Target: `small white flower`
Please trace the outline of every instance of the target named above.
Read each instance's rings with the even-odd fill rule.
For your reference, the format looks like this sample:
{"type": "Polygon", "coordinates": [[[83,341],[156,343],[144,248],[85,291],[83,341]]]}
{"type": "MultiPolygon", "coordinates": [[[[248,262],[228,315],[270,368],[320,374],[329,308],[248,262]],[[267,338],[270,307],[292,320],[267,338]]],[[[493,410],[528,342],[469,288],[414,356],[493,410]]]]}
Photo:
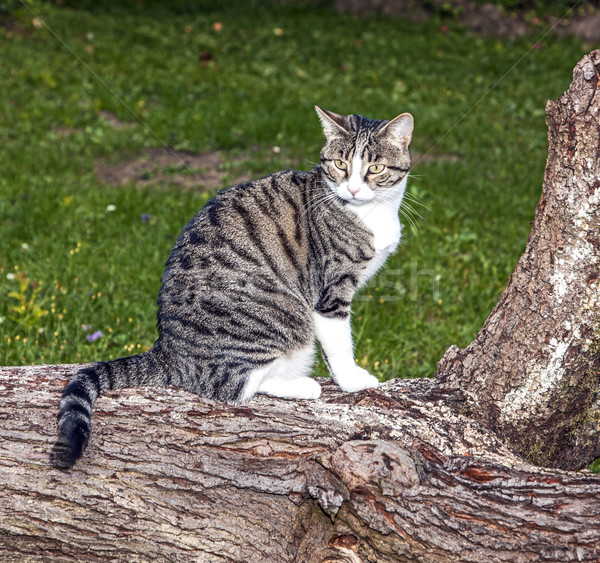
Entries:
{"type": "Polygon", "coordinates": [[[116,206],[112,204],[110,204],[106,207],[106,211],[111,212],[115,211],[116,210],[116,206]]]}
{"type": "Polygon", "coordinates": [[[272,148],[273,152],[277,154],[281,152],[281,148],[279,146],[275,146],[272,148]]]}
{"type": "Polygon", "coordinates": [[[0,317],[0,324],[2,324],[4,322],[4,318],[2,317],[0,317]]]}
{"type": "Polygon", "coordinates": [[[15,275],[14,273],[9,273],[6,275],[6,279],[10,280],[14,280],[16,276],[15,275]]]}
{"type": "Polygon", "coordinates": [[[30,247],[29,246],[27,243],[22,243],[21,245],[21,249],[26,250],[30,247]]]}

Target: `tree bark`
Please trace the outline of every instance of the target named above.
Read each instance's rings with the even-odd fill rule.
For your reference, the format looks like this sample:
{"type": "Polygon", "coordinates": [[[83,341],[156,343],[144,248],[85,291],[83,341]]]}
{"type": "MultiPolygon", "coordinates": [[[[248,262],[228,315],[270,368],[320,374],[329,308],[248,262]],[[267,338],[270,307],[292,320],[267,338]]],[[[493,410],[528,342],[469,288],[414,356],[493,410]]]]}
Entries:
{"type": "Polygon", "coordinates": [[[139,389],[111,393],[97,401],[88,451],[71,472],[51,468],[47,456],[55,438],[57,409],[62,385],[79,366],[0,367],[0,560],[59,561],[248,561],[317,563],[402,562],[600,561],[600,476],[570,472],[600,456],[599,408],[600,200],[600,52],[594,51],[576,66],[572,87],[557,103],[547,105],[550,147],[543,192],[527,247],[504,294],[474,342],[463,351],[453,346],[440,362],[437,377],[424,380],[393,380],[376,389],[346,395],[328,381],[322,381],[324,392],[319,401],[288,401],[259,396],[244,406],[223,405],[175,389],[139,389]]]}
{"type": "Polygon", "coordinates": [[[542,193],[527,246],[500,300],[473,343],[464,350],[451,347],[438,366],[438,377],[451,387],[464,391],[475,416],[509,444],[511,448],[535,464],[578,470],[600,455],[600,98],[600,51],[594,51],[576,66],[571,87],[556,103],[548,102],[546,108],[549,133],[549,152],[542,193]]]}

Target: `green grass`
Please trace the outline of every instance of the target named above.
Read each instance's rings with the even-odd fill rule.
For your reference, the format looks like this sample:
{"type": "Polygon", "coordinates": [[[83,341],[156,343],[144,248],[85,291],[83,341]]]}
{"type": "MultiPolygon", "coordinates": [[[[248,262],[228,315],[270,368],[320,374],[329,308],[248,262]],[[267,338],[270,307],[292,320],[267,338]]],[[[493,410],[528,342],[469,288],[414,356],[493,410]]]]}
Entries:
{"type": "Polygon", "coordinates": [[[538,36],[506,41],[475,37],[453,26],[443,34],[436,22],[417,24],[399,19],[341,15],[328,8],[275,2],[67,3],[61,7],[39,1],[32,4],[48,27],[32,25],[34,15],[22,7],[0,26],[0,170],[0,364],[78,362],[112,358],[151,346],[155,338],[155,302],[162,268],[178,233],[209,195],[167,186],[163,188],[112,187],[101,184],[93,171],[97,159],[119,162],[145,148],[167,145],[196,152],[218,148],[234,170],[237,153],[254,150],[246,168],[255,177],[292,164],[308,170],[317,159],[323,137],[312,105],[317,104],[340,113],[359,113],[375,118],[391,118],[405,110],[414,113],[416,124],[413,148],[418,154],[449,155],[453,158],[427,160],[415,166],[409,190],[424,202],[417,229],[406,229],[404,243],[387,268],[357,299],[354,318],[357,360],[381,378],[428,376],[451,343],[464,347],[473,339],[497,300],[523,250],[540,192],[547,148],[544,108],[547,99],[555,99],[569,86],[572,68],[587,50],[576,40],[545,38],[540,49],[530,49],[538,36]],[[132,128],[115,129],[100,118],[100,111],[111,111],[123,121],[136,121],[132,128]],[[99,330],[105,336],[91,343],[85,336],[99,330]],[[277,160],[269,156],[274,145],[283,148],[277,160]]]}

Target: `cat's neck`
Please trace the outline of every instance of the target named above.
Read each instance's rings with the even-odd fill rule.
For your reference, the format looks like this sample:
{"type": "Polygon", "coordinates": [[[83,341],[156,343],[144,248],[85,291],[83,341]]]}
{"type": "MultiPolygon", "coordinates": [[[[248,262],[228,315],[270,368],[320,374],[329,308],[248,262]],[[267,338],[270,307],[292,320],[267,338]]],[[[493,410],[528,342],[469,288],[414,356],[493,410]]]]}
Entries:
{"type": "Polygon", "coordinates": [[[374,200],[361,205],[347,204],[345,208],[357,215],[362,222],[373,234],[373,244],[375,251],[375,255],[361,276],[360,285],[362,285],[382,267],[388,256],[396,250],[401,238],[401,225],[398,214],[406,186],[406,177],[399,184],[389,189],[386,195],[385,201],[374,200]]]}
{"type": "Polygon", "coordinates": [[[406,176],[400,183],[386,190],[384,199],[375,198],[371,201],[359,205],[347,204],[345,208],[354,213],[375,233],[375,231],[380,232],[389,229],[393,231],[400,229],[400,223],[398,215],[406,187],[407,179],[406,176]]]}

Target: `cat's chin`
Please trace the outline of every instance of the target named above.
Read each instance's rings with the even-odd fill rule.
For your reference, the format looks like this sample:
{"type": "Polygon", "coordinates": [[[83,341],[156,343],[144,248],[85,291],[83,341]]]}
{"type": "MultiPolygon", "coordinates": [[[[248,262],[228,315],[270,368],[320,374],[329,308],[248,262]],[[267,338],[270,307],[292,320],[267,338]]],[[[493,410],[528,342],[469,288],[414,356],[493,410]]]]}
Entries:
{"type": "Polygon", "coordinates": [[[368,199],[358,199],[351,197],[343,197],[342,199],[346,202],[352,205],[360,206],[368,203],[373,201],[374,198],[372,197],[368,199]]]}
{"type": "Polygon", "coordinates": [[[352,196],[348,191],[344,190],[340,193],[341,190],[336,191],[336,195],[348,203],[354,205],[360,206],[373,201],[375,196],[373,192],[368,192],[362,191],[357,193],[358,197],[352,196]]]}

